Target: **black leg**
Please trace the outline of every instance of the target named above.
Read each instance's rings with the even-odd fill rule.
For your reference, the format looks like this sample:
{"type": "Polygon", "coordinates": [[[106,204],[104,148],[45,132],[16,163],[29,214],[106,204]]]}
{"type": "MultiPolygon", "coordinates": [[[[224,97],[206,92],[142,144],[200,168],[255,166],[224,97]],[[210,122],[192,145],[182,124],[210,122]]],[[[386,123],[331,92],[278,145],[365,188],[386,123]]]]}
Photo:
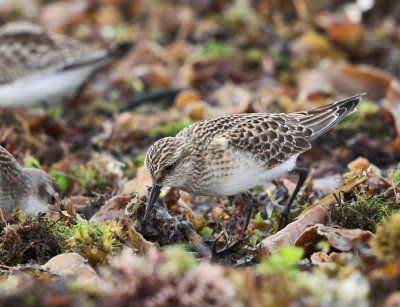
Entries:
{"type": "Polygon", "coordinates": [[[249,194],[243,193],[242,192],[241,196],[245,202],[245,206],[246,212],[245,221],[243,229],[245,232],[247,228],[251,217],[253,205],[253,203],[250,199],[248,195],[249,194]]]}
{"type": "Polygon", "coordinates": [[[281,216],[278,229],[279,230],[283,229],[288,223],[291,207],[300,189],[304,183],[306,179],[308,174],[308,170],[307,169],[295,167],[292,172],[299,174],[299,178],[296,186],[281,216]]]}

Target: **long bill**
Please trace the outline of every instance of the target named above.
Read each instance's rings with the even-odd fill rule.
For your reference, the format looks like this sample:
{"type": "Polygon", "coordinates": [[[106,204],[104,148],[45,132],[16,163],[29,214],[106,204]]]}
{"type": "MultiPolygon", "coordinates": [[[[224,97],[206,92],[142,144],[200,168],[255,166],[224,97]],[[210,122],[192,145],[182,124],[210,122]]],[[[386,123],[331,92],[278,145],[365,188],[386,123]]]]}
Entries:
{"type": "Polygon", "coordinates": [[[162,186],[157,184],[153,184],[151,190],[145,213],[143,221],[147,221],[154,205],[160,194],[162,186]]]}

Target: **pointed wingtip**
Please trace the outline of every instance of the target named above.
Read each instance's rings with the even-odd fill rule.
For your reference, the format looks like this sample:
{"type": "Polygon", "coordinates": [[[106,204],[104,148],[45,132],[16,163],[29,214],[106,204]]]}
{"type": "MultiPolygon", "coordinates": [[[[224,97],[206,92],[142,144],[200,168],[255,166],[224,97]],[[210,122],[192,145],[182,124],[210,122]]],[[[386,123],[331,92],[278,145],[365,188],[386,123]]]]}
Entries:
{"type": "Polygon", "coordinates": [[[353,96],[345,100],[359,99],[357,100],[361,101],[365,95],[367,95],[367,93],[365,92],[361,93],[360,93],[353,96]]]}

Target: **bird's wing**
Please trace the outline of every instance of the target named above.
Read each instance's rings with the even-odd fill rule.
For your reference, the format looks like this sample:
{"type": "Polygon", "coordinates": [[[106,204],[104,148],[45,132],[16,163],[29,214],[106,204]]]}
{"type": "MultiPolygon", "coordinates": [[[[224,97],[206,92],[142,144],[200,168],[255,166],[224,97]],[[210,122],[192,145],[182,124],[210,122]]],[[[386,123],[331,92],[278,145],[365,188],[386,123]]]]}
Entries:
{"type": "Polygon", "coordinates": [[[61,35],[51,34],[47,32],[40,26],[25,22],[7,24],[0,29],[0,84],[5,84],[41,71],[50,71],[88,64],[104,59],[108,55],[108,51],[91,48],[84,44],[76,40],[61,35]]]}
{"type": "Polygon", "coordinates": [[[265,163],[266,167],[272,168],[290,159],[292,156],[308,150],[311,146],[308,140],[313,132],[300,124],[296,116],[292,114],[249,114],[248,119],[236,125],[221,135],[223,136],[234,149],[252,153],[255,158],[265,163]]]}
{"type": "Polygon", "coordinates": [[[211,140],[215,137],[223,134],[242,123],[250,119],[252,114],[238,114],[234,115],[209,119],[200,121],[185,128],[178,133],[175,137],[181,137],[186,138],[198,145],[202,145],[207,146],[211,140]]]}
{"type": "Polygon", "coordinates": [[[267,167],[271,168],[287,160],[294,155],[301,153],[311,148],[310,141],[323,134],[339,122],[345,117],[355,111],[356,106],[361,101],[363,93],[331,104],[307,111],[287,114],[281,113],[274,114],[262,113],[241,114],[205,120],[187,127],[176,136],[188,139],[196,144],[200,148],[206,148],[211,141],[218,137],[223,137],[228,141],[228,145],[236,149],[253,153],[255,157],[259,159],[265,163],[267,167]]]}

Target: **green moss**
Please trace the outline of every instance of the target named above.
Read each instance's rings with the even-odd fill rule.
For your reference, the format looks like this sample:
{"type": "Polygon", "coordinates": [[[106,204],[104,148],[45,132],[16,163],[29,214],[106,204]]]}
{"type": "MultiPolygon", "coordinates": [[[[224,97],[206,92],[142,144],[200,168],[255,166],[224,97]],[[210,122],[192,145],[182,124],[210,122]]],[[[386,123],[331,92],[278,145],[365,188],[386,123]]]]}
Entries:
{"type": "Polygon", "coordinates": [[[106,262],[107,255],[114,255],[120,250],[121,244],[117,239],[113,233],[119,229],[114,221],[107,225],[86,220],[77,216],[74,224],[67,224],[60,222],[54,222],[43,216],[27,217],[21,211],[17,211],[13,218],[16,224],[8,225],[4,230],[0,240],[0,263],[8,265],[13,265],[27,263],[28,261],[35,260],[40,263],[44,263],[52,257],[65,251],[72,250],[80,254],[85,258],[93,265],[106,262]]]}
{"type": "Polygon", "coordinates": [[[258,212],[255,216],[255,220],[257,224],[270,224],[267,221],[263,220],[262,215],[261,217],[261,212],[258,212]]]}
{"type": "Polygon", "coordinates": [[[387,125],[383,124],[381,114],[378,112],[379,110],[378,106],[374,102],[367,100],[363,100],[359,105],[356,112],[348,116],[340,123],[338,125],[339,129],[348,130],[349,134],[353,134],[357,132],[363,131],[372,135],[381,137],[382,138],[388,136],[395,136],[395,130],[391,127],[389,130],[387,125]]]}
{"type": "Polygon", "coordinates": [[[152,138],[160,136],[169,136],[173,137],[186,127],[196,122],[187,118],[185,118],[181,119],[181,120],[167,124],[168,125],[157,126],[148,132],[147,135],[152,138]]]}
{"type": "Polygon", "coordinates": [[[133,158],[133,162],[136,167],[140,167],[144,166],[144,163],[146,155],[144,154],[140,154],[142,155],[138,155],[134,160],[133,158]]]}
{"type": "Polygon", "coordinates": [[[277,252],[273,253],[268,260],[260,263],[258,268],[259,272],[264,273],[272,273],[276,271],[281,271],[290,274],[295,274],[299,272],[298,263],[302,258],[304,254],[304,251],[302,247],[289,246],[285,246],[280,248],[277,252]]]}
{"type": "Polygon", "coordinates": [[[257,63],[261,61],[262,59],[263,54],[261,50],[254,48],[251,48],[244,50],[243,55],[244,60],[249,61],[247,62],[257,63]]]}
{"type": "Polygon", "coordinates": [[[258,229],[257,228],[254,232],[254,233],[250,238],[250,243],[252,247],[254,247],[259,243],[265,238],[267,237],[267,235],[263,233],[258,229]]]}
{"type": "Polygon", "coordinates": [[[202,53],[204,55],[215,58],[223,58],[227,56],[232,55],[236,53],[236,49],[230,45],[220,41],[214,39],[210,39],[212,40],[207,41],[205,45],[204,49],[202,53]]]}
{"type": "Polygon", "coordinates": [[[215,231],[211,228],[207,226],[202,227],[200,230],[196,231],[200,234],[201,237],[207,237],[213,234],[214,232],[215,231]]]}
{"type": "Polygon", "coordinates": [[[70,179],[69,175],[63,172],[55,170],[51,170],[50,174],[57,182],[60,187],[62,195],[63,194],[65,194],[69,186],[70,180],[70,179]]]}
{"type": "Polygon", "coordinates": [[[130,39],[131,31],[130,25],[124,22],[119,22],[115,28],[115,32],[114,37],[115,40],[128,40],[130,39]]]}
{"type": "Polygon", "coordinates": [[[186,251],[182,245],[174,245],[166,247],[165,254],[167,258],[165,263],[167,270],[175,274],[180,274],[191,268],[192,268],[198,264],[198,262],[194,256],[186,251]]]}
{"type": "Polygon", "coordinates": [[[385,218],[389,217],[398,207],[393,199],[388,199],[383,195],[368,195],[365,191],[361,190],[353,199],[346,201],[340,200],[338,204],[331,205],[329,209],[330,216],[332,221],[342,227],[352,229],[361,228],[359,229],[368,230],[374,232],[377,224],[378,224],[385,218]]]}
{"type": "Polygon", "coordinates": [[[397,259],[400,254],[400,212],[395,214],[385,223],[377,227],[376,235],[371,241],[371,245],[374,250],[377,254],[380,259],[384,259],[393,260],[397,259]]]}
{"type": "Polygon", "coordinates": [[[396,184],[400,183],[400,169],[391,169],[387,172],[389,173],[389,178],[394,182],[392,183],[396,184]]]}
{"type": "Polygon", "coordinates": [[[59,245],[60,239],[51,230],[53,222],[43,215],[28,217],[21,211],[17,210],[12,219],[13,222],[5,227],[0,237],[0,263],[11,266],[19,264],[24,264],[31,261],[35,261],[40,264],[44,263],[54,256],[62,252],[62,250],[59,245]]]}
{"type": "Polygon", "coordinates": [[[96,170],[89,166],[80,165],[76,165],[72,167],[73,173],[76,178],[86,191],[87,192],[95,190],[104,190],[106,186],[107,182],[106,178],[105,178],[97,173],[96,170]]]}
{"type": "Polygon", "coordinates": [[[39,160],[31,156],[28,156],[24,158],[24,162],[23,160],[25,166],[31,168],[39,168],[40,170],[41,166],[39,160]]]}
{"type": "Polygon", "coordinates": [[[76,224],[66,228],[58,227],[57,230],[57,235],[64,239],[72,250],[80,254],[89,261],[90,265],[95,265],[105,263],[108,255],[114,255],[121,249],[121,243],[116,237],[114,233],[121,228],[117,226],[115,221],[109,224],[98,223],[89,221],[78,216],[77,214],[76,224]]]}
{"type": "Polygon", "coordinates": [[[114,101],[107,101],[100,99],[96,99],[92,101],[91,100],[89,107],[89,111],[92,112],[97,112],[101,111],[105,113],[105,114],[112,115],[114,111],[118,109],[118,103],[114,101]]]}
{"type": "Polygon", "coordinates": [[[47,110],[47,114],[55,119],[59,119],[60,118],[62,114],[62,110],[63,110],[61,106],[55,106],[53,107],[52,107],[47,110]]]}

